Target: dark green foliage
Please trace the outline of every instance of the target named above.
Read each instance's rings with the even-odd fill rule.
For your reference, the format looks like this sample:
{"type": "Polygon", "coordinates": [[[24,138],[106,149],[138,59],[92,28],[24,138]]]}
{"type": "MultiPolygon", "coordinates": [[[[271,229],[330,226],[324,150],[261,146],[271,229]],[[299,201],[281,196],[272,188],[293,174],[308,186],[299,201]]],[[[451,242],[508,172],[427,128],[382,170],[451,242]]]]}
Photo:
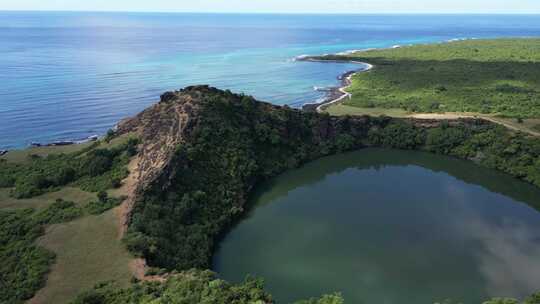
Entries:
{"type": "Polygon", "coordinates": [[[427,131],[426,144],[426,149],[431,152],[434,152],[440,154],[450,154],[452,150],[457,146],[461,145],[469,136],[470,138],[470,133],[466,127],[456,127],[450,128],[446,126],[437,128],[431,129],[427,131]]]}
{"type": "Polygon", "coordinates": [[[271,303],[271,297],[263,289],[263,283],[259,280],[249,279],[240,284],[231,284],[217,278],[215,274],[209,271],[201,271],[191,270],[170,277],[165,283],[139,283],[135,284],[129,289],[119,289],[109,283],[97,285],[94,289],[83,294],[73,301],[72,304],[113,304],[128,303],[132,304],[155,303],[161,303],[192,304],[196,303],[229,304],[258,304],[271,303]]]}
{"type": "Polygon", "coordinates": [[[95,149],[97,150],[90,151],[83,161],[82,160],[80,171],[82,175],[91,177],[95,177],[100,175],[108,171],[111,167],[113,163],[114,156],[115,156],[113,152],[106,149],[95,149]]]}
{"type": "Polygon", "coordinates": [[[7,162],[0,163],[0,188],[13,187],[12,195],[17,198],[30,198],[72,183],[76,184],[86,191],[96,192],[117,186],[119,186],[120,182],[128,173],[126,166],[136,150],[137,140],[131,139],[119,146],[109,149],[98,149],[93,145],[83,151],[69,154],[57,154],[44,157],[35,156],[31,157],[26,164],[14,164],[7,162]]]}
{"type": "Polygon", "coordinates": [[[59,199],[48,207],[37,213],[34,217],[34,221],[40,225],[62,223],[71,221],[82,216],[83,212],[82,208],[78,207],[74,202],[59,199]]]}
{"type": "Polygon", "coordinates": [[[134,254],[135,256],[142,257],[145,253],[149,252],[151,253],[155,251],[155,240],[149,236],[137,231],[131,231],[124,237],[124,241],[128,250],[134,254]]]}
{"type": "MultiPolygon", "coordinates": [[[[125,197],[115,198],[109,198],[108,195],[102,196],[101,197],[98,192],[98,201],[93,201],[89,203],[85,206],[85,211],[89,214],[94,215],[98,215],[103,213],[121,204],[122,201],[125,200],[125,197]]],[[[105,193],[106,195],[106,192],[102,192],[105,193]]]]}
{"type": "Polygon", "coordinates": [[[399,121],[395,121],[383,128],[375,128],[369,131],[369,140],[372,145],[390,148],[405,149],[416,149],[424,144],[426,135],[424,130],[415,127],[409,123],[399,121]]]}
{"type": "Polygon", "coordinates": [[[37,224],[33,217],[33,210],[29,209],[14,211],[0,211],[0,261],[0,303],[8,303],[13,304],[22,303],[33,296],[35,292],[43,286],[45,282],[45,276],[54,260],[54,254],[41,247],[34,245],[34,241],[43,233],[43,227],[37,224]]]}

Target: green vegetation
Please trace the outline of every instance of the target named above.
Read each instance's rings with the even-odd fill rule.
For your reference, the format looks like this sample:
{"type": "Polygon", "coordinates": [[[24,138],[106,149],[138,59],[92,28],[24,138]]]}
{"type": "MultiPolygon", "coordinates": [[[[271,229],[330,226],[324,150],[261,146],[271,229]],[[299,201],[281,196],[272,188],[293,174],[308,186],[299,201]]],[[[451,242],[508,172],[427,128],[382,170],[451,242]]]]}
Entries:
{"type": "Polygon", "coordinates": [[[109,198],[107,192],[102,191],[98,193],[98,200],[88,203],[85,207],[86,212],[93,215],[98,215],[103,213],[121,204],[126,198],[125,197],[115,198],[109,198]]]}
{"type": "Polygon", "coordinates": [[[365,61],[372,64],[376,67],[370,72],[354,75],[352,85],[348,90],[353,96],[351,100],[345,101],[345,105],[364,108],[397,108],[412,112],[462,112],[491,113],[514,118],[540,118],[540,39],[499,39],[497,40],[473,40],[439,44],[409,46],[396,49],[389,49],[360,52],[345,56],[330,55],[316,58],[320,59],[365,61]]]}
{"type": "MultiPolygon", "coordinates": [[[[106,201],[87,204],[84,208],[72,202],[59,199],[45,207],[37,210],[31,208],[11,210],[0,209],[0,257],[3,261],[0,267],[0,303],[20,303],[32,297],[34,293],[45,285],[45,276],[48,272],[56,256],[53,252],[59,252],[62,257],[66,252],[74,249],[64,247],[64,251],[50,250],[48,241],[52,236],[44,235],[46,226],[71,222],[84,216],[86,211],[90,214],[100,214],[117,205],[122,199],[105,197],[106,201]],[[40,236],[41,240],[36,243],[40,236]]],[[[81,238],[81,230],[70,229],[68,235],[78,235],[74,240],[77,244],[70,244],[75,248],[83,248],[93,240],[85,240],[81,238]]],[[[102,244],[107,248],[115,247],[113,242],[117,239],[116,234],[102,244]]],[[[88,250],[96,250],[96,244],[83,250],[85,256],[94,256],[88,250]]],[[[98,264],[104,264],[100,261],[94,261],[95,265],[88,265],[94,270],[98,264]]],[[[113,233],[117,231],[116,225],[112,222],[113,233]]],[[[91,236],[94,239],[104,232],[100,232],[91,236]]],[[[121,244],[117,241],[117,247],[122,248],[121,244]]],[[[81,229],[88,230],[88,224],[81,229]]],[[[122,267],[127,268],[127,260],[122,267]]],[[[52,235],[57,235],[59,231],[55,231],[52,235]]],[[[101,253],[110,256],[110,252],[101,253]]],[[[113,265],[118,261],[112,261],[113,265]]],[[[87,284],[86,288],[92,286],[87,284]]],[[[74,265],[78,268],[83,267],[74,265]]]]}
{"type": "MultiPolygon", "coordinates": [[[[163,303],[186,304],[198,303],[227,304],[262,304],[273,303],[270,295],[264,291],[262,281],[257,279],[249,278],[240,284],[232,284],[217,278],[215,274],[210,271],[190,270],[171,276],[165,283],[150,283],[146,282],[134,284],[129,289],[119,289],[112,283],[99,284],[92,290],[80,295],[72,304],[102,304],[125,303],[137,304],[152,303],[159,304],[163,303]]],[[[343,304],[343,299],[338,295],[328,295],[321,298],[297,302],[297,304],[343,304]]]]}
{"type": "Polygon", "coordinates": [[[78,207],[74,202],[59,199],[44,210],[38,212],[35,216],[35,221],[41,225],[62,223],[71,221],[82,216],[83,212],[82,208],[78,207]]]}
{"type": "Polygon", "coordinates": [[[77,205],[82,206],[95,199],[95,194],[83,191],[81,189],[73,187],[64,187],[57,191],[45,193],[39,196],[25,199],[18,199],[11,196],[9,188],[0,189],[0,209],[19,209],[30,208],[41,209],[47,207],[58,199],[61,199],[75,202],[77,205]]]}
{"type": "Polygon", "coordinates": [[[260,280],[248,279],[243,284],[233,285],[216,278],[215,274],[208,271],[201,271],[193,270],[170,277],[164,284],[156,283],[142,283],[136,284],[129,289],[119,290],[114,285],[108,284],[104,284],[98,285],[95,289],[83,294],[76,299],[72,304],[129,303],[137,304],[150,303],[201,303],[244,304],[259,304],[270,303],[271,298],[262,288],[262,283],[260,280]]]}
{"type": "Polygon", "coordinates": [[[55,255],[51,252],[43,248],[34,245],[34,241],[43,233],[43,227],[35,222],[33,218],[33,210],[28,209],[13,211],[0,211],[0,259],[3,261],[0,264],[0,303],[21,303],[25,300],[31,298],[36,291],[44,285],[45,281],[45,276],[54,260],[55,255]]]}
{"type": "Polygon", "coordinates": [[[90,149],[97,146],[100,143],[92,142],[86,142],[86,143],[70,145],[60,146],[52,146],[30,147],[25,149],[9,151],[6,155],[0,156],[0,160],[5,160],[12,163],[27,163],[31,155],[36,155],[41,157],[45,157],[51,154],[66,154],[79,152],[83,150],[90,149]]]}
{"type": "Polygon", "coordinates": [[[132,258],[119,238],[118,219],[113,209],[98,216],[85,216],[70,222],[51,226],[46,230],[46,234],[38,239],[37,244],[55,253],[56,258],[47,277],[47,281],[44,287],[35,295],[33,303],[69,303],[80,293],[91,288],[100,282],[113,280],[118,288],[129,288],[132,273],[129,267],[132,258]]]}
{"type": "Polygon", "coordinates": [[[25,300],[31,298],[36,291],[45,285],[45,277],[55,257],[53,253],[35,244],[36,239],[43,235],[45,225],[70,221],[82,215],[81,209],[72,202],[59,200],[37,213],[32,209],[24,209],[12,211],[0,210],[0,259],[2,260],[0,272],[0,303],[21,303],[25,300]]]}
{"type": "MultiPolygon", "coordinates": [[[[104,189],[117,185],[116,181],[127,175],[126,165],[132,155],[136,153],[137,140],[129,138],[121,142],[104,145],[100,142],[70,148],[71,153],[67,154],[54,152],[68,152],[64,147],[58,147],[58,151],[49,146],[39,155],[27,154],[26,160],[19,159],[26,153],[18,150],[13,160],[0,159],[0,218],[0,257],[3,261],[0,271],[0,303],[20,303],[33,297],[38,290],[45,286],[47,275],[53,266],[53,274],[57,274],[55,261],[59,261],[74,248],[64,247],[60,253],[49,240],[60,231],[65,231],[60,226],[70,222],[86,221],[85,214],[100,214],[118,205],[124,198],[110,198],[104,191],[99,197],[103,200],[95,203],[95,195],[79,189],[93,190],[104,189]],[[54,225],[55,229],[50,232],[48,228],[54,225]]],[[[88,230],[88,226],[73,230],[71,236],[78,243],[76,247],[84,250],[84,257],[79,256],[81,264],[86,256],[94,256],[93,252],[99,247],[95,244],[78,238],[88,230]],[[93,244],[93,248],[84,248],[88,243],[93,244]]],[[[116,241],[117,247],[122,248],[121,243],[116,240],[117,228],[112,216],[107,218],[112,224],[114,236],[100,246],[107,248],[115,248],[111,241],[116,241]]],[[[90,281],[71,294],[71,299],[81,290],[92,286],[97,281],[90,281]]],[[[122,267],[129,273],[127,262],[128,255],[124,251],[125,257],[122,267]]],[[[99,276],[87,273],[89,281],[99,276]]],[[[97,240],[103,232],[91,236],[97,240]]],[[[52,296],[44,296],[45,301],[51,300],[52,296]]],[[[101,258],[109,252],[99,252],[101,258]]],[[[117,279],[122,278],[118,276],[108,276],[117,279]]],[[[70,298],[63,298],[64,304],[70,298]]],[[[76,269],[85,267],[74,265],[76,269]]],[[[101,263],[96,262],[92,268],[101,263]]],[[[96,217],[94,222],[100,222],[96,217]]]]}
{"type": "Polygon", "coordinates": [[[136,152],[137,139],[130,138],[124,144],[110,148],[97,148],[93,145],[77,152],[66,154],[50,154],[45,157],[30,155],[27,163],[13,163],[4,160],[0,162],[0,188],[13,188],[11,193],[14,198],[30,198],[51,191],[57,191],[60,187],[73,184],[78,186],[85,191],[96,192],[120,186],[121,180],[126,177],[128,173],[126,167],[129,160],[136,152]]]}

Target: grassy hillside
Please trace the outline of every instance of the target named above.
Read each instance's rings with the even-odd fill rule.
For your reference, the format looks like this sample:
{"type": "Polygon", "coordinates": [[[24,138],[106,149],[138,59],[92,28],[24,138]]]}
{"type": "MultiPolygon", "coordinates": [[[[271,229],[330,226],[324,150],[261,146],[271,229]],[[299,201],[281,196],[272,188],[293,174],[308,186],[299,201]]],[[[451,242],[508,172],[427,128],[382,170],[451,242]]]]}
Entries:
{"type": "Polygon", "coordinates": [[[132,154],[135,143],[128,135],[111,141],[61,147],[45,147],[9,152],[0,162],[0,258],[3,262],[0,267],[0,303],[18,304],[32,298],[29,304],[52,303],[66,303],[75,298],[77,294],[103,280],[116,280],[120,286],[127,286],[132,275],[128,265],[131,257],[119,239],[117,218],[112,209],[121,201],[89,191],[105,190],[115,185],[112,180],[116,178],[121,179],[126,173],[125,165],[132,154]],[[96,169],[98,165],[100,169],[92,174],[90,168],[96,169]]]}
{"type": "Polygon", "coordinates": [[[352,95],[352,99],[345,102],[345,105],[364,108],[397,108],[412,112],[465,112],[488,113],[515,118],[540,118],[540,39],[500,39],[498,40],[472,40],[438,44],[411,46],[394,49],[375,50],[343,56],[326,56],[319,59],[339,59],[363,61],[376,65],[372,71],[354,76],[352,85],[348,90],[352,95]]]}

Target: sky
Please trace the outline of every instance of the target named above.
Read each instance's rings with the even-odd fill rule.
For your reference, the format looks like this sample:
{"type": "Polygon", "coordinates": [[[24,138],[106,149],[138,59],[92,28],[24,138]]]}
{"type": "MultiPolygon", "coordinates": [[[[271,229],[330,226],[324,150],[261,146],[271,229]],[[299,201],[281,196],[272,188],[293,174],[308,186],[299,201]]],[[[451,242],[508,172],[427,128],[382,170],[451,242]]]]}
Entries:
{"type": "Polygon", "coordinates": [[[0,10],[58,10],[81,11],[125,11],[158,12],[232,12],[285,13],[536,13],[540,13],[540,0],[149,0],[30,0],[0,0],[0,10]]]}

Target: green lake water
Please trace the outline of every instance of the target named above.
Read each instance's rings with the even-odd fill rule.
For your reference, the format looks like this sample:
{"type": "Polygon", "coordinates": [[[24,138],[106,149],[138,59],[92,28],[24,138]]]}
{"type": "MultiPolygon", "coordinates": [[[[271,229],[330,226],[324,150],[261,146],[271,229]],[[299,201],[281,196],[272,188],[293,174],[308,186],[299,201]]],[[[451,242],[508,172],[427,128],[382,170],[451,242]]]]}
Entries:
{"type": "Polygon", "coordinates": [[[479,167],[470,162],[418,152],[368,149],[361,151],[322,159],[287,173],[259,187],[253,197],[252,211],[224,238],[214,257],[214,269],[223,279],[240,282],[248,275],[264,278],[267,289],[279,304],[326,293],[341,292],[347,303],[404,304],[429,304],[449,298],[467,304],[478,304],[488,297],[523,297],[540,290],[540,211],[540,190],[503,174],[479,167]]]}

